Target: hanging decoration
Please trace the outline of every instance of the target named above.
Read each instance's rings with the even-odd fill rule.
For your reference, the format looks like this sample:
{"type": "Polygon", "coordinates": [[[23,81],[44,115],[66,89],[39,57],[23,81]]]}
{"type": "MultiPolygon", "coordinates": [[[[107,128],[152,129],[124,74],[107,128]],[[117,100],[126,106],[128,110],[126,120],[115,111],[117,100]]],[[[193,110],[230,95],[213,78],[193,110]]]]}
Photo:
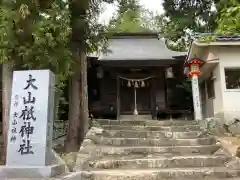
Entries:
{"type": "Polygon", "coordinates": [[[173,68],[171,67],[165,69],[165,74],[166,78],[170,79],[174,78],[173,68]]]}
{"type": "Polygon", "coordinates": [[[128,81],[128,82],[127,86],[130,87],[131,87],[131,81],[128,81]]]}
{"type": "Polygon", "coordinates": [[[136,80],[134,87],[137,88],[139,88],[138,83],[136,80]]]}
{"type": "Polygon", "coordinates": [[[148,86],[150,85],[146,82],[144,82],[152,78],[152,76],[147,77],[145,78],[137,79],[133,79],[120,76],[118,77],[120,78],[127,81],[127,87],[141,88],[139,87],[143,88],[147,86],[148,86]]]}

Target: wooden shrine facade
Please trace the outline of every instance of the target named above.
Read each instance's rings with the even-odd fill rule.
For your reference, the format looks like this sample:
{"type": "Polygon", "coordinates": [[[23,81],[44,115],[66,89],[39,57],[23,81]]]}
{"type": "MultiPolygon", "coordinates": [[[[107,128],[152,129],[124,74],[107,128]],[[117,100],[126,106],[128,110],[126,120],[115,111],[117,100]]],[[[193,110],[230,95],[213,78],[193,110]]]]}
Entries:
{"type": "Polygon", "coordinates": [[[105,55],[95,58],[94,57],[90,58],[90,67],[88,71],[89,104],[89,110],[95,117],[102,118],[119,118],[123,115],[151,115],[153,119],[155,119],[163,114],[170,116],[173,111],[177,113],[184,114],[187,110],[186,108],[176,107],[169,96],[172,87],[177,83],[183,80],[182,66],[185,59],[185,54],[171,51],[166,48],[164,42],[157,38],[156,34],[131,34],[126,35],[118,34],[116,38],[109,42],[109,47],[113,53],[109,55],[105,55]]]}

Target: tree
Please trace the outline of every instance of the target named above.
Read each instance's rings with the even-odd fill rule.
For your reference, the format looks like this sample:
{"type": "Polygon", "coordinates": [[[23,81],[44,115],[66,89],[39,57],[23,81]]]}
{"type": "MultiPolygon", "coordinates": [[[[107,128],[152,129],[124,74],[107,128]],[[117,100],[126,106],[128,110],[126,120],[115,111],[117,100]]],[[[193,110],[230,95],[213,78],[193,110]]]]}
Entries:
{"type": "Polygon", "coordinates": [[[135,12],[140,12],[141,7],[142,8],[139,3],[139,0],[118,0],[118,7],[119,7],[118,11],[118,15],[122,15],[123,14],[130,9],[131,10],[135,12]]]}
{"type": "Polygon", "coordinates": [[[84,126],[85,117],[81,116],[84,112],[81,110],[85,109],[82,104],[85,103],[84,96],[83,88],[84,78],[82,72],[85,71],[86,57],[85,59],[86,53],[86,35],[87,23],[86,19],[89,2],[88,0],[78,1],[71,0],[69,6],[71,13],[71,28],[72,26],[71,42],[72,56],[74,64],[73,73],[69,79],[69,98],[68,127],[69,125],[67,137],[65,145],[67,151],[78,151],[78,146],[82,140],[83,135],[84,133],[84,129],[83,124],[84,126]]]}
{"type": "Polygon", "coordinates": [[[170,0],[164,0],[163,5],[165,12],[164,16],[157,16],[158,22],[160,22],[161,27],[161,32],[167,40],[167,44],[174,47],[173,49],[182,50],[186,50],[189,44],[190,36],[193,32],[212,32],[213,24],[213,14],[212,10],[213,0],[184,0],[180,1],[170,0]]]}
{"type": "Polygon", "coordinates": [[[217,20],[221,19],[222,14],[225,8],[226,9],[230,8],[234,6],[235,6],[236,3],[240,3],[240,1],[238,0],[214,0],[214,2],[216,9],[214,18],[215,22],[214,20],[215,23],[214,30],[217,28],[218,24],[219,23],[215,20],[217,20]]]}
{"type": "Polygon", "coordinates": [[[147,32],[151,30],[146,26],[145,20],[146,14],[144,14],[144,13],[148,12],[144,10],[142,6],[141,7],[138,0],[118,0],[118,8],[117,12],[113,18],[111,20],[109,24],[108,31],[113,33],[124,32],[147,32]]]}
{"type": "Polygon", "coordinates": [[[111,0],[94,1],[88,0],[80,0],[82,1],[71,0],[69,3],[69,7],[71,14],[71,23],[72,31],[70,40],[71,42],[72,56],[74,64],[73,69],[73,73],[69,79],[69,123],[67,139],[65,143],[65,147],[67,151],[78,151],[79,146],[83,140],[84,136],[88,129],[88,105],[87,82],[87,60],[86,55],[90,52],[97,51],[104,47],[106,40],[101,34],[103,34],[99,32],[104,32],[105,28],[101,25],[97,23],[97,18],[100,12],[99,5],[104,1],[109,3],[113,1],[111,0]]]}
{"type": "Polygon", "coordinates": [[[225,7],[222,11],[220,16],[217,22],[218,26],[217,24],[216,32],[217,34],[226,35],[240,35],[240,3],[236,1],[230,1],[232,4],[233,5],[229,7],[225,7]]]}
{"type": "Polygon", "coordinates": [[[131,13],[130,17],[131,19],[135,19],[139,18],[140,13],[142,8],[139,3],[139,0],[117,0],[118,6],[118,8],[114,18],[111,19],[110,24],[114,24],[122,19],[122,17],[124,14],[126,12],[130,10],[134,13],[131,13]]]}
{"type": "MultiPolygon", "coordinates": [[[[69,91],[69,129],[68,140],[66,146],[68,150],[77,150],[87,129],[88,122],[87,121],[88,116],[87,97],[87,80],[86,74],[87,69],[86,54],[92,51],[99,50],[102,44],[106,44],[105,38],[99,35],[99,32],[104,31],[104,27],[96,23],[96,18],[100,11],[99,6],[100,1],[92,1],[88,0],[82,1],[71,1],[67,4],[60,0],[42,0],[36,1],[20,0],[13,3],[8,1],[1,3],[0,10],[1,15],[0,20],[0,34],[1,46],[0,50],[2,64],[7,65],[8,79],[8,83],[2,82],[10,85],[3,90],[6,92],[11,92],[11,77],[13,69],[36,69],[49,68],[56,73],[58,82],[58,88],[64,86],[64,81],[69,77],[70,90],[69,91]],[[71,33],[71,38],[69,38],[71,33]]],[[[5,99],[8,103],[10,98],[8,93],[5,99]]],[[[109,2],[112,0],[104,0],[109,2]]],[[[9,107],[5,102],[5,106],[9,107]]]]}
{"type": "MultiPolygon", "coordinates": [[[[69,23],[69,13],[65,6],[57,1],[50,0],[48,1],[37,1],[19,0],[14,2],[10,1],[2,1],[0,4],[0,50],[1,63],[3,64],[3,122],[7,122],[10,103],[11,88],[12,80],[12,72],[16,69],[38,69],[49,68],[57,75],[57,87],[61,89],[63,80],[66,79],[70,71],[71,64],[70,53],[68,46],[69,39],[68,38],[70,32],[69,23]]],[[[7,124],[3,123],[3,135],[6,135],[7,124]]],[[[4,138],[5,144],[6,146],[6,138],[4,138]]]]}
{"type": "Polygon", "coordinates": [[[220,19],[222,13],[224,9],[229,8],[234,6],[234,3],[239,3],[239,0],[228,1],[230,0],[184,0],[180,1],[170,0],[165,0],[163,4],[165,12],[164,16],[157,16],[156,18],[159,23],[159,27],[160,31],[166,38],[167,43],[169,47],[175,50],[187,50],[190,44],[191,36],[195,33],[211,33],[215,32],[216,28],[217,28],[218,24],[217,20],[220,19]]]}
{"type": "Polygon", "coordinates": [[[135,12],[131,10],[129,10],[125,12],[119,20],[114,23],[116,24],[110,24],[109,32],[134,32],[132,33],[141,32],[146,32],[150,30],[146,28],[145,28],[142,23],[139,16],[133,19],[134,18],[131,18],[135,16],[135,12]]]}

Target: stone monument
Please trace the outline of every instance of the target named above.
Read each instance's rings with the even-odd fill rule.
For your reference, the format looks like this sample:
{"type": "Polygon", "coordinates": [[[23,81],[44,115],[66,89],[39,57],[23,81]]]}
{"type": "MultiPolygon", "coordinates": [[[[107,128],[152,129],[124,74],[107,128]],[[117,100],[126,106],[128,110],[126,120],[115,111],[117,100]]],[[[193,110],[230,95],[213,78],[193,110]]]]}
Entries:
{"type": "Polygon", "coordinates": [[[55,76],[50,70],[31,70],[29,71],[15,71],[13,74],[13,79],[11,101],[9,120],[9,126],[8,133],[6,167],[0,169],[0,178],[27,178],[50,177],[62,173],[64,167],[58,164],[52,165],[52,139],[53,129],[54,107],[55,81],[55,76]]]}
{"type": "Polygon", "coordinates": [[[200,101],[200,96],[199,89],[198,76],[194,75],[193,75],[191,80],[192,84],[192,90],[193,98],[194,112],[195,116],[195,120],[202,120],[202,111],[200,101]]]}

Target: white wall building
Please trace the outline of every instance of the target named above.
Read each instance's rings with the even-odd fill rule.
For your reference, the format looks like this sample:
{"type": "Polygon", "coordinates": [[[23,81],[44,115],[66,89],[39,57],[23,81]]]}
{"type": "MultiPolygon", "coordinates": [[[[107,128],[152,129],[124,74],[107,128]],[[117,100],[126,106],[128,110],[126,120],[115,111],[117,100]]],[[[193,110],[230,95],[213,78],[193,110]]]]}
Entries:
{"type": "Polygon", "coordinates": [[[190,48],[188,57],[188,61],[195,56],[205,61],[201,68],[201,74],[199,78],[200,99],[202,108],[202,112],[203,118],[218,117],[223,120],[230,122],[236,119],[240,119],[240,37],[217,37],[216,41],[212,42],[206,42],[198,40],[198,38],[194,39],[190,48]]]}

